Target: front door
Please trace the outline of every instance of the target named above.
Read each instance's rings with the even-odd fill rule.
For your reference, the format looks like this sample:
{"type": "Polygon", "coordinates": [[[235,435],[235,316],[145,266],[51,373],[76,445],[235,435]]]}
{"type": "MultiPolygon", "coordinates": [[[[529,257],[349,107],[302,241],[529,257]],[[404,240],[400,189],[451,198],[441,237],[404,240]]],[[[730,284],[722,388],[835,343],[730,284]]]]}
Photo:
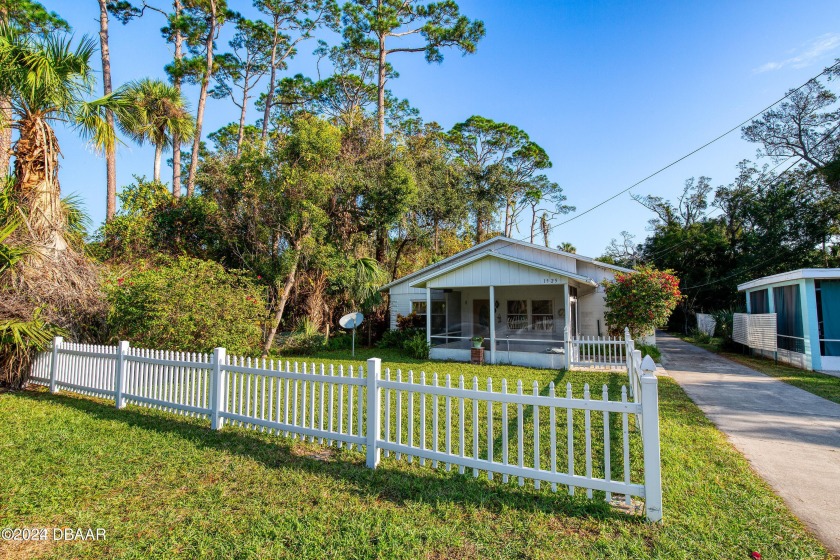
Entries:
{"type": "Polygon", "coordinates": [[[572,296],[569,301],[570,317],[569,316],[570,326],[570,334],[573,339],[578,337],[577,321],[578,313],[577,309],[578,305],[577,298],[578,297],[572,296]]]}
{"type": "Polygon", "coordinates": [[[490,304],[489,300],[483,300],[475,299],[473,306],[473,336],[489,337],[490,331],[490,319],[491,315],[490,310],[490,304]]]}

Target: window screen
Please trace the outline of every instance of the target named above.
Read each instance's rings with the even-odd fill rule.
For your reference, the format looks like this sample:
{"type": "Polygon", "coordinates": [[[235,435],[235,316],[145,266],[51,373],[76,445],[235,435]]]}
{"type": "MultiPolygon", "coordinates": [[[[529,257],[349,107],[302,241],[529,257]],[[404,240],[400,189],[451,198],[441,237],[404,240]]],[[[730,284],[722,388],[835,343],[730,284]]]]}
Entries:
{"type": "Polygon", "coordinates": [[[802,311],[799,285],[790,285],[774,288],[773,292],[774,304],[777,317],[777,332],[778,338],[777,347],[804,354],[804,347],[802,311]]]}
{"type": "Polygon", "coordinates": [[[756,291],[750,293],[750,314],[762,314],[769,313],[769,303],[768,292],[767,288],[762,290],[756,291]]]}

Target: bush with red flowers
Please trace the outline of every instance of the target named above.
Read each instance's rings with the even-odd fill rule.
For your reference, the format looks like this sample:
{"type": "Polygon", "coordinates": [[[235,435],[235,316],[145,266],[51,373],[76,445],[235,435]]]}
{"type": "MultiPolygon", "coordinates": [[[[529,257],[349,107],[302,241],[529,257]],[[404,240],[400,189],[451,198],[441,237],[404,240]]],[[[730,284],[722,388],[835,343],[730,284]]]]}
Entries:
{"type": "Polygon", "coordinates": [[[669,270],[660,271],[651,267],[643,266],[631,273],[618,273],[613,281],[602,281],[606,291],[606,305],[605,320],[612,336],[622,336],[624,328],[628,327],[633,338],[638,339],[651,334],[655,328],[665,326],[671,314],[683,297],[679,288],[679,279],[669,270]]]}

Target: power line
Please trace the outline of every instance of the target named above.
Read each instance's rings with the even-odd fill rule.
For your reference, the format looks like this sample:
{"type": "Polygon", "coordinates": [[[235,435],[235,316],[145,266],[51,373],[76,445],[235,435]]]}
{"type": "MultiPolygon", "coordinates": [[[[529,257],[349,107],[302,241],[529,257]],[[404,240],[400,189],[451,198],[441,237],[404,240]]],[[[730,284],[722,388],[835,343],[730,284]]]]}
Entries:
{"type": "Polygon", "coordinates": [[[825,69],[817,75],[805,82],[762,110],[697,148],[686,154],[615,194],[582,212],[558,224],[550,226],[549,231],[575,220],[606,204],[611,201],[686,159],[732,133],[761,115],[803,88],[813,81],[832,70],[840,64],[840,62],[836,62],[835,64],[825,69]]]}

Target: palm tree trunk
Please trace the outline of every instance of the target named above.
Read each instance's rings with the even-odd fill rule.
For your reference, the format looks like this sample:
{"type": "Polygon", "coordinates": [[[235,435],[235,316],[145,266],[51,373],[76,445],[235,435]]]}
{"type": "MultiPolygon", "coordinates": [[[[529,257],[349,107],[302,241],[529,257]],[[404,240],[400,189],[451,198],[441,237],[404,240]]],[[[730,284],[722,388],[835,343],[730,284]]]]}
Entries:
{"type": "Polygon", "coordinates": [[[62,207],[60,196],[60,188],[57,177],[59,150],[58,141],[50,125],[42,118],[35,116],[24,119],[19,122],[19,138],[15,145],[15,157],[14,190],[26,212],[27,220],[26,226],[33,238],[33,244],[37,257],[44,258],[55,257],[56,253],[67,249],[64,233],[66,219],[62,207]]]}
{"type": "MultiPolygon", "coordinates": [[[[103,75],[103,84],[104,94],[108,96],[112,91],[108,30],[107,0],[99,0],[100,14],[100,29],[99,33],[103,75]]],[[[116,182],[115,153],[114,149],[106,150],[106,177],[107,189],[106,220],[110,221],[114,217],[116,209],[116,182]]],[[[109,109],[106,113],[106,122],[113,135],[114,132],[114,115],[109,109]]]]}
{"type": "Polygon", "coordinates": [[[10,171],[9,167],[12,147],[12,132],[11,123],[13,116],[10,99],[3,97],[0,100],[0,111],[2,111],[2,117],[0,117],[0,147],[0,177],[7,175],[10,171]]]}
{"type": "Polygon", "coordinates": [[[159,182],[160,180],[160,174],[161,160],[163,145],[158,143],[155,147],[154,163],[153,172],[153,177],[154,181],[159,182]]]}
{"type": "MultiPolygon", "coordinates": [[[[181,140],[179,134],[174,133],[172,138],[173,158],[173,170],[172,193],[175,198],[181,197],[181,140]]],[[[183,38],[180,31],[176,31],[174,38],[174,47],[175,45],[174,59],[177,65],[183,58],[182,46],[183,42],[183,38]]],[[[182,7],[180,0],[174,0],[174,12],[176,19],[180,16],[182,7]]],[[[172,82],[179,93],[181,93],[182,81],[178,73],[172,82]]]]}
{"type": "Polygon", "coordinates": [[[196,119],[195,135],[193,143],[187,186],[187,196],[190,197],[194,195],[202,127],[208,89],[212,75],[213,67],[213,46],[217,23],[216,3],[211,0],[208,25],[208,32],[205,43],[206,53],[206,65],[204,75],[202,79],[198,104],[196,119]]]}

